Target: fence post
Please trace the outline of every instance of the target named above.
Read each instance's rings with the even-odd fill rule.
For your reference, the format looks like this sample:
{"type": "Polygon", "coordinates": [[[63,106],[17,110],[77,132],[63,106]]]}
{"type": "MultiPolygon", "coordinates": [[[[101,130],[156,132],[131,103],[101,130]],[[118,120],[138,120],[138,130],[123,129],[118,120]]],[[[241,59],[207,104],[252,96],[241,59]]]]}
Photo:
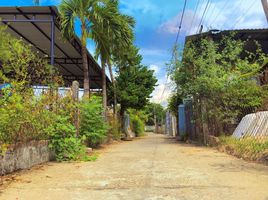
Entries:
{"type": "MultiPolygon", "coordinates": [[[[71,89],[73,101],[76,103],[78,103],[79,99],[79,83],[78,81],[74,81],[73,80],[71,89]]],[[[76,133],[78,137],[79,134],[79,109],[77,106],[75,109],[74,124],[76,128],[76,133]]]]}
{"type": "Polygon", "coordinates": [[[203,133],[203,139],[204,144],[207,144],[207,142],[209,131],[208,124],[206,116],[207,112],[206,106],[206,102],[204,98],[200,100],[201,108],[202,123],[203,133]]]}

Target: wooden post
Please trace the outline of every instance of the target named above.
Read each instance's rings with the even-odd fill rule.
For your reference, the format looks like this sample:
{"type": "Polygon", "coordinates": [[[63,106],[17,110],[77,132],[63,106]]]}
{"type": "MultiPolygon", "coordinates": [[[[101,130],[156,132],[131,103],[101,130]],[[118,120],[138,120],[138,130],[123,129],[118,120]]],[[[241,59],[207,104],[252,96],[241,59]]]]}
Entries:
{"type": "Polygon", "coordinates": [[[154,119],[155,131],[153,132],[158,133],[158,129],[157,126],[158,126],[157,123],[156,112],[155,105],[154,108],[154,119]]]}
{"type": "MultiPolygon", "coordinates": [[[[78,103],[79,99],[79,83],[78,81],[74,81],[73,80],[71,89],[72,95],[72,97],[75,103],[78,103]]],[[[80,108],[76,107],[74,119],[74,124],[76,128],[76,133],[78,137],[79,134],[79,109],[80,108]]]]}
{"type": "Polygon", "coordinates": [[[266,17],[268,23],[268,1],[266,0],[261,0],[262,2],[263,7],[266,17]]]}
{"type": "Polygon", "coordinates": [[[206,101],[203,97],[200,103],[201,103],[201,108],[202,124],[203,136],[204,144],[207,144],[207,141],[209,132],[207,118],[205,116],[207,113],[206,105],[206,101]]]}

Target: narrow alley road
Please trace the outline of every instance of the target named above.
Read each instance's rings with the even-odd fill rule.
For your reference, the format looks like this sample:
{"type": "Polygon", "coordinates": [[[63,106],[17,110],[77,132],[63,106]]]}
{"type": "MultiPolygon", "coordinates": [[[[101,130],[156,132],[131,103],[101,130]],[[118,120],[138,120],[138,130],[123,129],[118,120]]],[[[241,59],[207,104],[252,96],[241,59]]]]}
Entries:
{"type": "Polygon", "coordinates": [[[96,162],[78,163],[50,163],[42,167],[27,172],[21,175],[5,189],[0,192],[0,200],[118,200],[123,200],[127,199],[134,200],[167,200],[171,199],[182,200],[268,200],[268,167],[257,164],[249,163],[209,148],[197,147],[191,145],[181,144],[165,136],[151,134],[144,138],[118,144],[112,145],[103,151],[96,162]]]}

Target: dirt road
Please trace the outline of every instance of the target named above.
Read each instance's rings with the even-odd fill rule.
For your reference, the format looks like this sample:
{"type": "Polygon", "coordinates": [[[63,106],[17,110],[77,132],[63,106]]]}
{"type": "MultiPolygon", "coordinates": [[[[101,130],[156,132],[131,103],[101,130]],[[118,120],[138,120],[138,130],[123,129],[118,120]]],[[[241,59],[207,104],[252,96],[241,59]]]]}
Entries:
{"type": "Polygon", "coordinates": [[[181,144],[164,136],[156,135],[150,135],[144,138],[111,146],[102,152],[99,158],[96,162],[83,163],[50,163],[38,169],[32,170],[18,177],[18,180],[10,184],[0,195],[0,200],[118,200],[123,200],[127,199],[134,200],[170,200],[168,199],[184,200],[268,200],[268,167],[243,161],[212,149],[181,144]]]}

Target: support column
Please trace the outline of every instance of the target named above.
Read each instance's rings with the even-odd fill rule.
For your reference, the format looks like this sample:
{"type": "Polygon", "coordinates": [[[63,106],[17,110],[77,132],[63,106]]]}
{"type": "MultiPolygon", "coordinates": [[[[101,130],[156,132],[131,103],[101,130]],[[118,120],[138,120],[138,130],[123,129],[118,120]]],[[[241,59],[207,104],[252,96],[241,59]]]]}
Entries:
{"type": "Polygon", "coordinates": [[[50,53],[50,64],[53,65],[55,64],[55,19],[54,15],[52,15],[51,20],[51,38],[50,53]]]}

